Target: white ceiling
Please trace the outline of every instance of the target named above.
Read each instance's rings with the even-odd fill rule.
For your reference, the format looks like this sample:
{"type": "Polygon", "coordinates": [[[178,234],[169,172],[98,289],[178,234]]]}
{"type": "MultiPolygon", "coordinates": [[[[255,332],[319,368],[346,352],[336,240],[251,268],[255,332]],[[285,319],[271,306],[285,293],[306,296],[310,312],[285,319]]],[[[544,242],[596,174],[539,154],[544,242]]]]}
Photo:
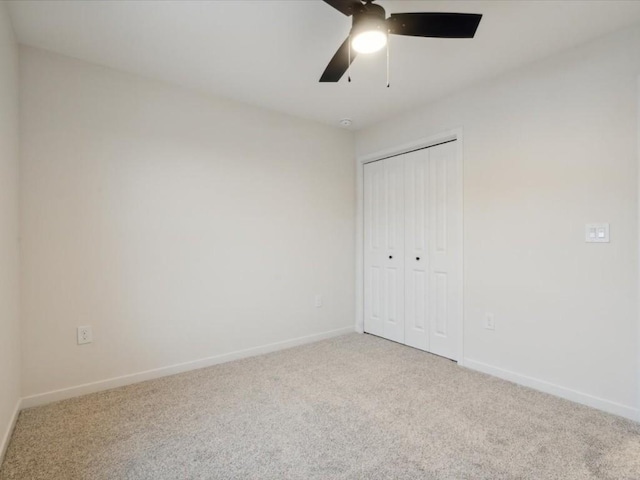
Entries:
{"type": "Polygon", "coordinates": [[[386,89],[385,52],[357,58],[352,68],[353,83],[319,84],[318,80],[328,61],[349,32],[351,20],[319,0],[233,0],[189,1],[109,0],[63,1],[19,0],[9,2],[10,12],[19,42],[88,61],[163,80],[245,102],[335,125],[345,116],[354,120],[352,128],[358,129],[433,100],[484,79],[640,21],[640,1],[588,1],[379,0],[388,13],[419,11],[447,11],[485,14],[474,40],[427,39],[392,36],[391,41],[391,88],[386,89]]]}

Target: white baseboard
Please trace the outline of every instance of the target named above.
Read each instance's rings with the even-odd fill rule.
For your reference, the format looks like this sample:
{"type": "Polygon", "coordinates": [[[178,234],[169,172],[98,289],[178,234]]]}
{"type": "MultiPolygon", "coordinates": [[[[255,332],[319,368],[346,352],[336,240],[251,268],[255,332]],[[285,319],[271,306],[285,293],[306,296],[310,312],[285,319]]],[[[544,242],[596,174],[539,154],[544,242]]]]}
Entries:
{"type": "Polygon", "coordinates": [[[6,430],[4,434],[0,440],[0,466],[2,465],[6,451],[8,447],[10,439],[16,424],[21,408],[22,410],[21,400],[22,399],[18,399],[17,403],[12,416],[6,430]]]}
{"type": "Polygon", "coordinates": [[[83,395],[171,375],[224,363],[231,361],[268,353],[318,341],[354,332],[353,326],[297,338],[247,349],[159,368],[89,383],[26,397],[22,399],[22,408],[28,408],[83,395]]]}
{"type": "Polygon", "coordinates": [[[520,385],[524,386],[591,407],[610,413],[636,421],[640,420],[639,411],[638,409],[594,396],[531,377],[497,367],[480,362],[465,357],[464,365],[465,367],[507,380],[520,385]]]}

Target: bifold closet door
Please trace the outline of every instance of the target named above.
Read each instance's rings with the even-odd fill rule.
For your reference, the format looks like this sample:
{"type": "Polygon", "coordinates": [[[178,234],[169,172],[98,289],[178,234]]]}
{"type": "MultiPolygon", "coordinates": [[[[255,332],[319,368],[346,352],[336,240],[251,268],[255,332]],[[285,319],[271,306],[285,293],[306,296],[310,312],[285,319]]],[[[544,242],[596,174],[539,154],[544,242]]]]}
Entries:
{"type": "Polygon", "coordinates": [[[428,288],[429,308],[429,328],[428,351],[454,360],[458,360],[458,338],[462,333],[457,330],[462,318],[462,279],[461,274],[462,258],[461,229],[462,211],[460,178],[456,156],[456,143],[452,142],[429,148],[429,226],[428,230],[429,244],[429,284],[428,288]]]}
{"type": "Polygon", "coordinates": [[[404,323],[404,197],[404,163],[402,157],[395,157],[364,165],[364,281],[365,285],[364,292],[364,328],[366,332],[398,342],[403,343],[405,334],[404,323]]]}
{"type": "Polygon", "coordinates": [[[461,188],[455,141],[364,165],[364,331],[455,360],[458,360],[458,325],[462,317],[461,301],[462,281],[460,270],[462,258],[461,231],[461,188]]]}
{"type": "Polygon", "coordinates": [[[428,299],[429,271],[429,243],[430,207],[429,190],[430,186],[429,149],[423,149],[403,155],[404,160],[405,192],[405,345],[429,351],[429,303],[428,299]]]}
{"type": "Polygon", "coordinates": [[[459,271],[461,256],[460,234],[459,230],[461,210],[459,177],[455,143],[451,142],[403,155],[405,166],[405,344],[455,360],[458,360],[458,323],[462,314],[460,306],[461,282],[459,271]]]}

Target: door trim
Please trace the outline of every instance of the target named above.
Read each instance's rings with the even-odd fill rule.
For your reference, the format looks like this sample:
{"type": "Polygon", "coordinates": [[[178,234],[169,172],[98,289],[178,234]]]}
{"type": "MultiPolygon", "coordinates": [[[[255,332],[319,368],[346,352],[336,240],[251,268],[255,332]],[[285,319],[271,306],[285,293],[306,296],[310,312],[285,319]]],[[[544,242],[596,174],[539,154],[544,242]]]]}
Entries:
{"type": "Polygon", "coordinates": [[[356,270],[355,281],[356,301],[355,330],[360,333],[364,333],[364,210],[364,164],[423,148],[427,148],[445,142],[456,140],[456,157],[459,186],[459,204],[463,207],[458,222],[459,240],[461,247],[461,260],[458,273],[461,280],[460,285],[461,291],[459,302],[459,306],[462,313],[458,321],[458,365],[464,366],[464,264],[464,196],[463,127],[451,130],[369,154],[356,157],[357,185],[356,236],[356,270]]]}
{"type": "Polygon", "coordinates": [[[638,260],[636,281],[638,282],[637,290],[638,294],[637,307],[637,353],[636,379],[637,385],[636,389],[637,391],[637,421],[640,422],[640,76],[638,76],[637,87],[637,114],[636,118],[637,138],[637,151],[638,179],[636,196],[637,194],[637,205],[638,231],[638,235],[636,240],[638,245],[638,260]]]}

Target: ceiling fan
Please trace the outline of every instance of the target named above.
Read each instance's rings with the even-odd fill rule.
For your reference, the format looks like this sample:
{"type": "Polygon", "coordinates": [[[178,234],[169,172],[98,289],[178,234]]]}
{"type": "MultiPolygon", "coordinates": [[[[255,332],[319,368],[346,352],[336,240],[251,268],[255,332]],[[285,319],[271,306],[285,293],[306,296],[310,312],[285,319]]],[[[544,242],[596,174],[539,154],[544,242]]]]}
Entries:
{"type": "Polygon", "coordinates": [[[321,77],[319,82],[338,82],[349,67],[358,53],[366,54],[375,52],[387,45],[388,34],[422,37],[457,38],[473,38],[483,15],[479,14],[427,12],[391,14],[387,19],[384,7],[374,4],[372,0],[322,0],[345,15],[353,17],[351,33],[339,48],[329,63],[321,77]]]}

